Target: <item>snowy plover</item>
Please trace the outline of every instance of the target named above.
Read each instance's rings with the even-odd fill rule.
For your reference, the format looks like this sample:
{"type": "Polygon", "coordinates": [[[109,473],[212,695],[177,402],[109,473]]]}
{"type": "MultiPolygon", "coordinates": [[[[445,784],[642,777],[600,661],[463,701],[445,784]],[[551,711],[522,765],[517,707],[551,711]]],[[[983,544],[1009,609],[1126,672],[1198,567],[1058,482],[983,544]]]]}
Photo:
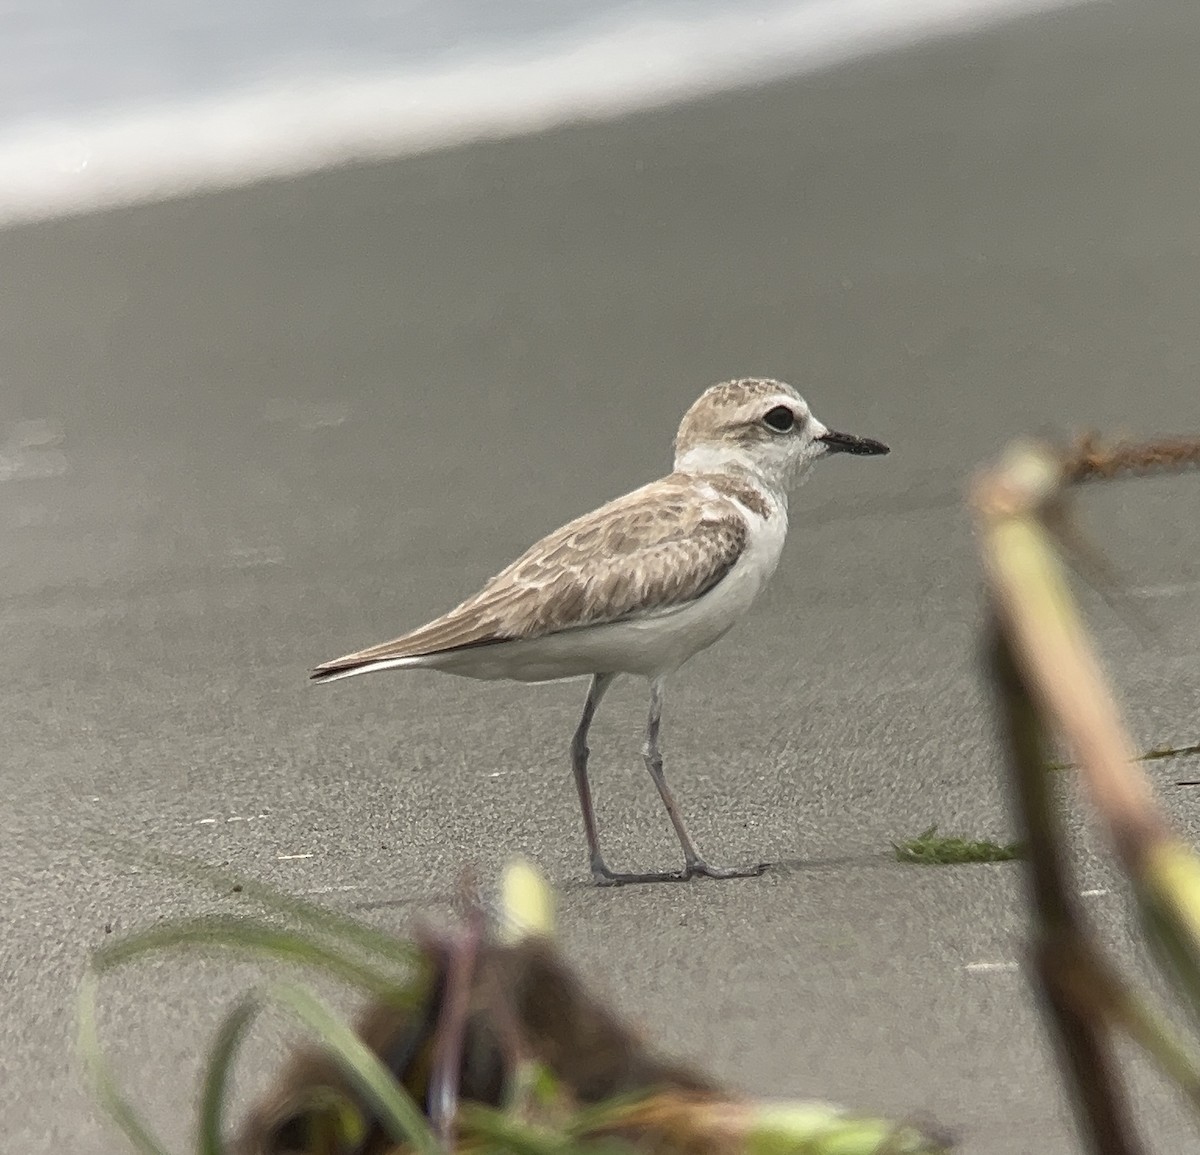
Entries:
{"type": "Polygon", "coordinates": [[[805,401],[790,385],[770,379],[740,379],[712,386],[689,408],[678,429],[673,472],[574,520],[542,539],[455,609],[401,637],[321,664],[311,675],[318,683],[387,669],[431,669],[474,678],[541,682],[591,675],[591,684],[570,750],[594,879],[600,885],[675,879],[743,877],[760,873],[765,867],[715,868],[705,862],[692,842],[664,774],[658,740],[665,682],[684,662],[719,639],[748,610],[775,570],[787,534],[787,494],[820,456],[837,452],[876,456],[890,451],[882,442],[830,431],[811,414],[805,401]],[[683,850],[685,868],[678,872],[616,873],[601,855],[587,769],[587,734],[599,702],[618,674],[647,677],[651,704],[642,756],[683,850]]]}

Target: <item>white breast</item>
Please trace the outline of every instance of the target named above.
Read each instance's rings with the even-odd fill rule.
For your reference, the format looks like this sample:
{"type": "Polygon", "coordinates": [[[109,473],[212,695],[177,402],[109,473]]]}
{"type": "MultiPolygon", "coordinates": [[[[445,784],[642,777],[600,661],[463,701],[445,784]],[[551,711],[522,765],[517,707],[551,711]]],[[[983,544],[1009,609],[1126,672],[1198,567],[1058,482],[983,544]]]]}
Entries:
{"type": "Polygon", "coordinates": [[[765,519],[742,507],[749,529],[746,548],[727,576],[704,596],[671,617],[671,625],[679,634],[678,642],[687,652],[678,653],[679,660],[666,668],[673,668],[716,641],[747,613],[774,573],[781,555],[787,532],[787,509],[777,508],[765,519]]]}

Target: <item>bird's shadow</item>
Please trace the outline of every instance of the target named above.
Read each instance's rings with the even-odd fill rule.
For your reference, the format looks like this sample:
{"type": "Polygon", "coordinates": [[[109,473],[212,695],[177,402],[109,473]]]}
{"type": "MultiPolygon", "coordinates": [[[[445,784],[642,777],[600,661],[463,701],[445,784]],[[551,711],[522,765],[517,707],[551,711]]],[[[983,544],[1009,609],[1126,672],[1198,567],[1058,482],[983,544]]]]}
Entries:
{"type": "MultiPolygon", "coordinates": [[[[866,853],[857,855],[838,855],[808,858],[784,858],[764,862],[761,877],[800,874],[848,868],[880,868],[895,864],[891,856],[866,853]]],[[[731,880],[717,880],[700,877],[689,879],[663,879],[646,882],[629,882],[614,886],[599,886],[589,878],[578,875],[568,879],[557,879],[550,884],[557,893],[579,895],[590,893],[644,892],[647,888],[660,887],[675,888],[684,885],[714,885],[727,882],[754,883],[755,876],[731,880]]],[[[461,901],[462,895],[460,890],[440,890],[419,894],[395,894],[347,903],[347,909],[361,912],[439,906],[451,906],[461,901]]]]}
{"type": "Polygon", "coordinates": [[[601,892],[631,890],[638,891],[657,886],[706,885],[733,882],[753,883],[757,877],[782,876],[849,867],[865,867],[874,868],[894,864],[894,860],[884,854],[863,854],[831,856],[816,858],[795,858],[771,860],[762,863],[762,873],[757,876],[752,875],[742,879],[720,880],[701,877],[688,879],[676,878],[624,883],[616,886],[598,886],[589,879],[579,877],[556,883],[555,888],[558,892],[579,894],[595,891],[601,892]]]}

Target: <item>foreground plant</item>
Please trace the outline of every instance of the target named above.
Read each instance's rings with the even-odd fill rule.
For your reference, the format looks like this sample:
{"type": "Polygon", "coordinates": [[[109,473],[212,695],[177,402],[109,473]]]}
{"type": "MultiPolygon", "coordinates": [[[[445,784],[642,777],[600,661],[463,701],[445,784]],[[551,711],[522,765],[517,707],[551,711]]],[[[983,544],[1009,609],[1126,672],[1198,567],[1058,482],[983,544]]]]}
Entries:
{"type": "Polygon", "coordinates": [[[1129,1155],[1142,1149],[1113,1043],[1123,1033],[1142,1046],[1200,1112],[1200,1066],[1194,1034],[1188,1038],[1112,964],[1087,922],[1069,866],[1069,843],[1053,771],[1067,768],[1047,757],[1053,740],[1064,741],[1133,887],[1146,938],[1182,1002],[1200,1016],[1200,861],[1173,831],[1158,807],[1070,597],[1062,560],[1085,560],[1094,573],[1098,567],[1070,520],[1069,486],[1082,481],[1200,465],[1200,440],[1173,440],[1105,449],[1090,439],[1068,454],[1040,444],[1014,445],[1000,466],[979,478],[972,499],[980,527],[990,605],[988,640],[990,669],[1001,708],[1018,812],[1026,831],[1034,922],[1033,961],[1083,1135],[1094,1153],[1129,1155]]]}
{"type": "MultiPolygon", "coordinates": [[[[823,1103],[770,1103],[736,1095],[699,1072],[658,1055],[581,985],[551,943],[551,895],[539,875],[519,863],[508,868],[492,923],[473,902],[463,927],[451,933],[422,932],[410,945],[329,912],[248,883],[242,893],[296,925],[296,930],[249,918],[190,921],[155,928],[97,950],[81,993],[81,1044],[97,1095],[140,1154],[164,1155],[165,1149],[115,1085],[95,1031],[95,999],[102,975],[154,952],[180,947],[219,947],[318,968],[370,997],[353,1029],[294,982],[274,981],[248,994],[225,1016],[208,1054],[195,1149],[200,1155],[429,1155],[448,1150],[554,1155],[646,1150],[668,1155],[932,1155],[949,1149],[946,1141],[912,1126],[852,1114],[823,1103]],[[231,1072],[238,1052],[257,1015],[268,1005],[283,1006],[309,1030],[314,1043],[288,1057],[274,1087],[252,1108],[232,1139],[226,1139],[231,1072]]],[[[160,866],[191,873],[190,865],[159,855],[160,866]]],[[[222,872],[208,870],[210,879],[229,884],[222,872]]]]}

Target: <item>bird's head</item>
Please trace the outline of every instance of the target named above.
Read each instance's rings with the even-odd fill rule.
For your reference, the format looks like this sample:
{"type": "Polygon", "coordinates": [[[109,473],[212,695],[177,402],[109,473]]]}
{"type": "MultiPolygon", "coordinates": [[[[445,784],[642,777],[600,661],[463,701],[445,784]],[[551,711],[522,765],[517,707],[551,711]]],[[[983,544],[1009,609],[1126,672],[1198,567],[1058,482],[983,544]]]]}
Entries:
{"type": "Polygon", "coordinates": [[[889,446],[875,440],[832,431],[814,417],[805,401],[789,384],[769,379],[749,378],[729,381],[710,387],[694,402],[681,421],[675,440],[675,469],[682,472],[720,472],[732,470],[747,471],[768,485],[783,491],[799,482],[816,460],[831,453],[878,455],[889,453],[889,446]]]}

